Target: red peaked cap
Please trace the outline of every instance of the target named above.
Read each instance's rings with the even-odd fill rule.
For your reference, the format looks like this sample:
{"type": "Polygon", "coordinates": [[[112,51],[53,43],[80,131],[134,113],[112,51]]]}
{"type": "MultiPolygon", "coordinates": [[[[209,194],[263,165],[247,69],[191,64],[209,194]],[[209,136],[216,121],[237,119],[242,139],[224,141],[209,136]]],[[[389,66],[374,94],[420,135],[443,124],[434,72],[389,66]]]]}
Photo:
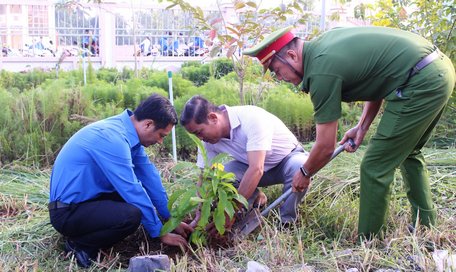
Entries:
{"type": "Polygon", "coordinates": [[[260,61],[263,64],[273,57],[276,52],[278,52],[296,36],[290,31],[284,34],[265,48],[259,52],[256,56],[260,61]]]}

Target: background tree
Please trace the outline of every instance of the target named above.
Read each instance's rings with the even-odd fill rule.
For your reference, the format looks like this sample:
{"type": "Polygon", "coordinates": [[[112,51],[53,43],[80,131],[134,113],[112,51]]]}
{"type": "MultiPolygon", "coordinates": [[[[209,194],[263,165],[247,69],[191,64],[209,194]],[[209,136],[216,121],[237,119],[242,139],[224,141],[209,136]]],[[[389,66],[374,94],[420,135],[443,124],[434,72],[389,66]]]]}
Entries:
{"type": "MultiPolygon", "coordinates": [[[[456,67],[456,37],[455,33],[456,15],[456,0],[440,0],[436,1],[420,0],[382,0],[369,7],[374,10],[374,15],[370,17],[373,25],[393,27],[411,31],[421,35],[429,40],[451,59],[456,67]]],[[[456,135],[454,132],[456,129],[456,92],[453,91],[446,112],[443,116],[436,130],[434,142],[437,142],[439,138],[443,145],[453,144],[456,135]]]]}
{"type": "Polygon", "coordinates": [[[411,31],[419,34],[431,41],[455,63],[456,51],[456,37],[455,33],[456,15],[456,0],[441,0],[437,1],[419,0],[412,1],[410,0],[383,0],[378,2],[372,7],[376,13],[370,18],[373,25],[393,27],[411,31]]]}
{"type": "Polygon", "coordinates": [[[239,96],[241,104],[246,104],[245,98],[244,81],[248,65],[252,64],[252,59],[242,56],[242,50],[255,44],[267,34],[275,30],[287,21],[287,25],[300,23],[304,24],[311,15],[305,12],[303,7],[307,6],[309,1],[293,1],[286,5],[281,5],[275,8],[269,9],[261,9],[255,2],[251,1],[238,0],[233,3],[233,7],[235,18],[229,21],[225,20],[219,7],[219,13],[217,17],[210,17],[206,15],[200,7],[194,6],[183,0],[170,0],[171,4],[168,8],[179,6],[182,10],[190,12],[193,16],[199,29],[210,33],[210,38],[220,42],[212,47],[211,56],[215,56],[221,51],[225,52],[227,57],[231,59],[236,73],[238,77],[239,87],[239,96]],[[288,21],[290,17],[297,18],[292,22],[288,21]]]}

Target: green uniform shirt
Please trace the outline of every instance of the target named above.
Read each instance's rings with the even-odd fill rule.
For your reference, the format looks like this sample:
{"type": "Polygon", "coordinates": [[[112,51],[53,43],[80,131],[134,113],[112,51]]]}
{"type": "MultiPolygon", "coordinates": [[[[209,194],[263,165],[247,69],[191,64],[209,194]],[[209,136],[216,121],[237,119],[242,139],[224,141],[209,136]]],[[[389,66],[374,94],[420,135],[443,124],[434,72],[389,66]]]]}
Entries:
{"type": "Polygon", "coordinates": [[[314,116],[316,123],[326,123],[336,120],[341,117],[341,101],[349,102],[354,101],[372,101],[382,99],[405,82],[411,69],[422,58],[435,50],[433,45],[424,38],[413,33],[397,29],[381,27],[352,27],[348,28],[338,28],[325,32],[319,37],[304,44],[303,57],[304,75],[302,85],[303,90],[310,93],[315,112],[314,116]]]}

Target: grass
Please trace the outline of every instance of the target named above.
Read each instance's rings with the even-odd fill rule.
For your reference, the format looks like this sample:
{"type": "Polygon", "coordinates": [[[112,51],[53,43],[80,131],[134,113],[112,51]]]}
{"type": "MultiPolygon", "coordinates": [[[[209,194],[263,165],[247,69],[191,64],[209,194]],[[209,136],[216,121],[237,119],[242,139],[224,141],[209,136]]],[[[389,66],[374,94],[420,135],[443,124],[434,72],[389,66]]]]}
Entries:
{"type": "MultiPolygon", "coordinates": [[[[456,175],[456,149],[425,149],[435,202],[438,208],[438,225],[433,229],[418,228],[414,234],[406,230],[410,220],[410,208],[402,186],[401,176],[397,175],[392,194],[385,239],[358,243],[356,234],[359,186],[358,170],[363,150],[353,154],[342,154],[317,174],[310,190],[300,208],[299,221],[290,229],[280,231],[276,228],[278,215],[273,212],[269,215],[262,229],[255,232],[243,241],[236,241],[233,247],[224,249],[216,248],[196,248],[184,254],[175,249],[164,246],[149,238],[141,229],[126,240],[103,254],[103,258],[87,271],[125,271],[130,257],[137,255],[165,253],[172,257],[172,271],[237,271],[246,269],[248,261],[253,260],[266,265],[273,271],[348,271],[377,271],[437,271],[429,246],[433,245],[436,250],[447,250],[451,255],[456,253],[456,175]]],[[[63,239],[50,225],[47,209],[49,179],[50,171],[34,170],[12,166],[1,168],[0,179],[0,271],[80,271],[71,256],[65,256],[62,249],[63,239]]],[[[189,174],[180,176],[173,182],[166,181],[165,185],[170,193],[185,182],[191,182],[192,178],[189,174]]],[[[279,185],[265,189],[270,201],[282,194],[279,185]]],[[[174,175],[167,165],[162,167],[165,180],[174,175]]]]}

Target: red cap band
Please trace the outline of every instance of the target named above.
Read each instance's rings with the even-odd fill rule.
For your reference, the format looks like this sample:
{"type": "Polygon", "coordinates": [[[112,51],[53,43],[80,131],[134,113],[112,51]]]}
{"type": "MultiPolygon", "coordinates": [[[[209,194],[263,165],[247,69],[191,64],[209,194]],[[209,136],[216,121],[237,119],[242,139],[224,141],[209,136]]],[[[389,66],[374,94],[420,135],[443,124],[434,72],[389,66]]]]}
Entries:
{"type": "Polygon", "coordinates": [[[256,57],[260,60],[261,63],[264,63],[271,58],[274,54],[268,55],[273,51],[278,52],[296,36],[291,32],[287,32],[279,38],[264,49],[258,53],[256,57]],[[266,56],[266,59],[262,59],[265,58],[266,56]]]}

